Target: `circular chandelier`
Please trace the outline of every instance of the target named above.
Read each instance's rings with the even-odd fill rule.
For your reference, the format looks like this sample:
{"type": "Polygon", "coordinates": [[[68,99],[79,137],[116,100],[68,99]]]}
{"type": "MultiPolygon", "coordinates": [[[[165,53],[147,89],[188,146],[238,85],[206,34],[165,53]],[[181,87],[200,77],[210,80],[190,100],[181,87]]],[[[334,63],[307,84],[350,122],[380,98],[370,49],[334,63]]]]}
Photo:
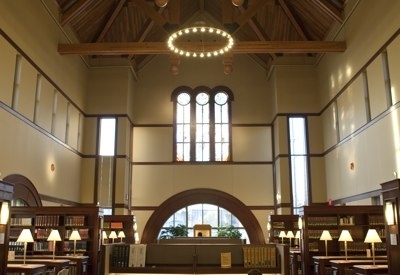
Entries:
{"type": "Polygon", "coordinates": [[[234,41],[230,34],[218,28],[202,26],[196,26],[192,27],[188,27],[177,31],[171,34],[168,40],[168,46],[171,51],[177,54],[188,57],[201,57],[199,58],[217,56],[226,53],[233,47],[234,41]]]}

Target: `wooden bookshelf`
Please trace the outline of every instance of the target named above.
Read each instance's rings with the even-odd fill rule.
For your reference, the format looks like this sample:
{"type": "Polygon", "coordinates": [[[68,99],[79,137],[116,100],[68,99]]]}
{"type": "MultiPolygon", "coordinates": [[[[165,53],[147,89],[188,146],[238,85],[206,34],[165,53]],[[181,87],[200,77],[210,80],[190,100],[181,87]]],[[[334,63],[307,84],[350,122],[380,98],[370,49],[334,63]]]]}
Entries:
{"type": "Polygon", "coordinates": [[[23,244],[16,242],[20,232],[25,228],[30,229],[34,238],[34,243],[28,243],[26,255],[31,256],[47,256],[53,254],[53,243],[46,240],[52,229],[58,229],[62,240],[55,243],[55,256],[73,256],[73,250],[74,242],[69,240],[69,236],[74,229],[78,230],[82,238],[76,242],[76,255],[81,256],[88,256],[88,274],[98,274],[98,254],[100,247],[99,236],[100,224],[98,207],[89,205],[80,207],[11,207],[10,221],[9,250],[14,250],[17,256],[23,254],[23,244]]]}
{"type": "Polygon", "coordinates": [[[388,274],[400,274],[400,267],[399,263],[400,255],[400,240],[399,236],[400,230],[400,179],[396,179],[383,183],[381,183],[384,206],[387,217],[385,220],[386,233],[388,237],[386,238],[388,261],[388,274]]]}
{"type": "Polygon", "coordinates": [[[308,275],[313,274],[314,267],[313,256],[325,256],[325,242],[319,240],[323,230],[329,230],[333,240],[327,242],[328,252],[329,256],[345,255],[344,243],[337,241],[342,230],[349,230],[354,242],[347,242],[347,256],[366,255],[366,249],[370,248],[369,244],[363,242],[369,228],[374,228],[378,231],[383,243],[375,243],[375,251],[376,255],[386,255],[386,237],[383,210],[383,206],[323,206],[319,205],[317,206],[306,206],[302,208],[301,213],[304,223],[304,228],[302,231],[302,246],[303,274],[308,275]]]}
{"type": "MultiPolygon", "coordinates": [[[[0,224],[0,233],[3,237],[0,241],[0,270],[6,270],[7,266],[8,247],[9,225],[10,223],[8,219],[7,224],[0,224]]],[[[10,200],[11,202],[13,196],[14,186],[11,184],[1,181],[0,182],[0,210],[3,203],[4,202],[8,203],[10,206],[10,200]]]]}
{"type": "MultiPolygon", "coordinates": [[[[269,232],[269,242],[272,243],[282,243],[282,238],[279,237],[280,232],[284,230],[286,234],[288,231],[292,231],[295,235],[298,230],[298,220],[299,216],[297,215],[272,215],[270,216],[269,217],[269,222],[271,226],[271,228],[269,232]]],[[[283,242],[283,243],[289,245],[289,239],[284,237],[283,242]]],[[[292,238],[292,246],[294,246],[294,241],[292,238]]]]}
{"type": "MultiPolygon", "coordinates": [[[[136,218],[132,215],[105,215],[103,218],[103,229],[107,234],[108,237],[111,231],[114,231],[118,234],[122,230],[125,234],[125,238],[122,239],[122,243],[133,244],[135,243],[134,236],[134,231],[133,227],[134,223],[134,218],[136,218]]],[[[117,243],[121,242],[120,238],[115,239],[115,243],[117,243]]]]}

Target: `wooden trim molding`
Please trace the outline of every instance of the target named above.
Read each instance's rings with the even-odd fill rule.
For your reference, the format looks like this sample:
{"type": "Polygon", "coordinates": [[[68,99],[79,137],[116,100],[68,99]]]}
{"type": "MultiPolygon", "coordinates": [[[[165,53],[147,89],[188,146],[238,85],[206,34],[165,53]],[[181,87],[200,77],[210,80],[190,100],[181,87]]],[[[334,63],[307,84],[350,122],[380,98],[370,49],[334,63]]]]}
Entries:
{"type": "Polygon", "coordinates": [[[231,195],[221,191],[212,189],[193,189],[178,193],[168,199],[159,206],[150,217],[143,231],[141,241],[143,243],[152,243],[156,242],[159,232],[164,224],[170,216],[180,209],[186,206],[199,203],[207,203],[217,205],[229,211],[239,219],[247,232],[251,244],[264,244],[265,240],[262,229],[255,216],[245,204],[231,195]]]}
{"type": "Polygon", "coordinates": [[[42,206],[42,202],[39,194],[33,183],[26,177],[22,175],[18,174],[12,174],[7,176],[2,180],[8,183],[14,184],[14,188],[13,199],[20,199],[26,202],[28,206],[33,207],[39,206],[38,207],[42,206]]]}

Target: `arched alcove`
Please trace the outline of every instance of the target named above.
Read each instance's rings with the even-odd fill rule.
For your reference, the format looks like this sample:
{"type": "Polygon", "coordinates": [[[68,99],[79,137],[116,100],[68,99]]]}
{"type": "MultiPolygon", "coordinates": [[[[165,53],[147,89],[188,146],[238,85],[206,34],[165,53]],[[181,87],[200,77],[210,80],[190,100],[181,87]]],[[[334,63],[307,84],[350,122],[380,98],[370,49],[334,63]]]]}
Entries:
{"type": "Polygon", "coordinates": [[[20,200],[24,201],[27,205],[28,206],[36,207],[37,206],[42,206],[42,202],[39,194],[33,183],[26,177],[22,175],[18,174],[11,174],[2,179],[4,180],[3,181],[10,183],[12,183],[14,186],[13,200],[20,200]]]}
{"type": "Polygon", "coordinates": [[[143,231],[141,241],[143,243],[152,243],[156,242],[159,231],[169,217],[177,211],[185,206],[200,203],[207,203],[217,205],[224,208],[229,211],[239,219],[247,232],[249,239],[252,244],[264,244],[265,242],[264,236],[260,225],[255,217],[248,207],[239,200],[231,195],[221,191],[212,189],[192,189],[177,194],[171,197],[161,204],[150,217],[143,231]]]}

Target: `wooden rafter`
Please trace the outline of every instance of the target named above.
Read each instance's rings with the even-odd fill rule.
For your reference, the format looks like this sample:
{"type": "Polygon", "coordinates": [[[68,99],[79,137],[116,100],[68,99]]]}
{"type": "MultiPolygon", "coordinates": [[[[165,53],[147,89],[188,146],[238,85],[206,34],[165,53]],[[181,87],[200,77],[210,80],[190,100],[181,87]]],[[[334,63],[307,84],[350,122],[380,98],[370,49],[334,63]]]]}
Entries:
{"type": "Polygon", "coordinates": [[[127,0],[119,0],[119,1],[116,7],[113,11],[110,17],[107,21],[102,31],[98,37],[97,36],[96,42],[98,42],[102,41],[104,37],[107,33],[118,15],[120,12],[126,1],[127,0]]]}
{"type": "MultiPolygon", "coordinates": [[[[232,49],[232,53],[250,54],[263,53],[316,53],[339,52],[343,52],[346,50],[346,46],[345,42],[313,41],[248,41],[246,42],[237,42],[232,49]]],[[[91,43],[69,44],[59,44],[58,48],[58,52],[63,55],[119,55],[142,54],[168,54],[171,52],[167,47],[165,42],[132,42],[130,43],[91,43]]],[[[215,48],[215,44],[210,44],[189,42],[191,47],[196,48],[204,48],[206,51],[215,48]]],[[[185,47],[184,43],[178,45],[185,47]]]]}
{"type": "Polygon", "coordinates": [[[132,1],[149,17],[160,27],[162,28],[167,24],[167,20],[162,16],[154,9],[149,6],[144,0],[130,0],[132,1]]]}
{"type": "Polygon", "coordinates": [[[322,11],[326,14],[328,15],[335,20],[340,23],[343,23],[343,19],[342,15],[335,6],[332,5],[329,1],[325,0],[312,0],[313,3],[322,11]]]}
{"type": "Polygon", "coordinates": [[[256,2],[248,8],[247,7],[246,11],[242,13],[233,20],[240,26],[235,30],[235,32],[239,30],[241,26],[245,25],[257,12],[262,6],[266,4],[266,1],[264,0],[259,0],[256,2]]]}
{"type": "Polygon", "coordinates": [[[300,37],[305,40],[309,40],[306,35],[303,29],[296,19],[294,15],[291,11],[287,4],[286,5],[286,0],[279,0],[279,3],[281,7],[291,23],[294,28],[300,37]]]}
{"type": "Polygon", "coordinates": [[[70,21],[79,16],[83,13],[85,12],[86,8],[90,6],[94,0],[79,0],[71,6],[62,16],[61,19],[61,23],[63,26],[69,23],[70,21]]]}

